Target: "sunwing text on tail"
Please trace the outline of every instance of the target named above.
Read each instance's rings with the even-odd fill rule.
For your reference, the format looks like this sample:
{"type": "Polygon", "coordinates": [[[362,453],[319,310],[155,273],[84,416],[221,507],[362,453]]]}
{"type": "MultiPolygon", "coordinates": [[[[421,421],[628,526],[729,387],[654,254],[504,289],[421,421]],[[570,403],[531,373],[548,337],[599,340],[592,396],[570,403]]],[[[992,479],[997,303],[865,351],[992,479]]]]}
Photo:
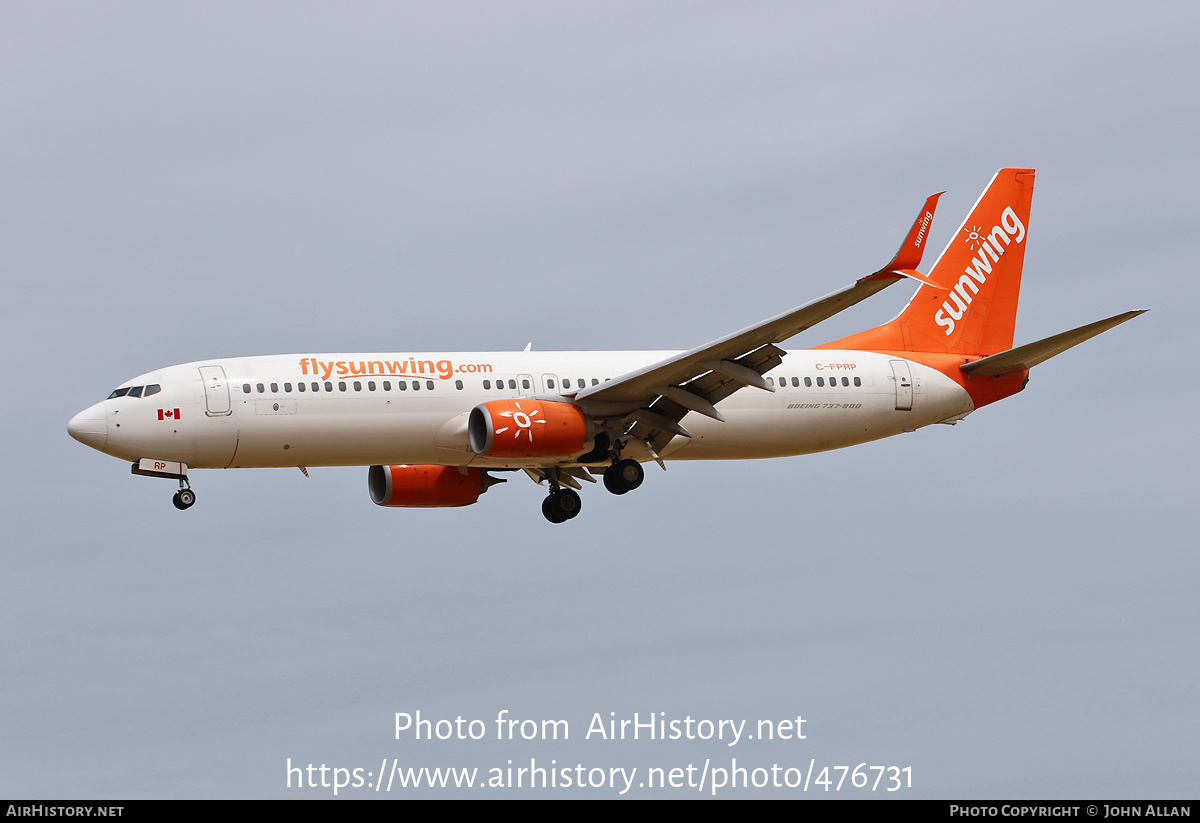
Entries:
{"type": "Polygon", "coordinates": [[[254,467],[368,465],[368,488],[375,504],[397,507],[446,507],[472,504],[506,472],[521,471],[549,489],[541,508],[550,522],[561,523],[580,513],[582,482],[601,480],[610,493],[624,494],[642,485],[645,462],[782,457],[840,448],[942,422],[953,423],[980,407],[1023,390],[1031,367],[1143,312],[1133,310],[1013,349],[1013,342],[1035,174],[1032,169],[1000,169],[927,274],[919,271],[939,195],[929,197],[895,257],[883,268],[821,299],[688,351],[301,354],[207,360],[155,370],[122,384],[108,398],[73,417],[67,430],[78,441],[132,463],[132,473],[177,480],[174,506],[185,510],[195,503],[188,469],[254,467]],[[784,351],[778,344],[903,279],[919,284],[901,315],[883,325],[807,350],[784,351]]]}

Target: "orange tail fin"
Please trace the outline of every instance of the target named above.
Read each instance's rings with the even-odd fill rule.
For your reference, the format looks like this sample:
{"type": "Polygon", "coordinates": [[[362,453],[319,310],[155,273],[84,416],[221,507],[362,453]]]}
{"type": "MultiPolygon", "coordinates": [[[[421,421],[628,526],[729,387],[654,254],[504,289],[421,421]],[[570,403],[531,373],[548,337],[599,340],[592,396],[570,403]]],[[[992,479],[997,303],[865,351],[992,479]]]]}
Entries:
{"type": "Polygon", "coordinates": [[[1012,347],[1028,223],[1035,174],[1033,169],[1006,168],[998,171],[902,313],[890,323],[816,347],[822,349],[844,349],[946,353],[980,356],[1006,351],[1012,347]]]}

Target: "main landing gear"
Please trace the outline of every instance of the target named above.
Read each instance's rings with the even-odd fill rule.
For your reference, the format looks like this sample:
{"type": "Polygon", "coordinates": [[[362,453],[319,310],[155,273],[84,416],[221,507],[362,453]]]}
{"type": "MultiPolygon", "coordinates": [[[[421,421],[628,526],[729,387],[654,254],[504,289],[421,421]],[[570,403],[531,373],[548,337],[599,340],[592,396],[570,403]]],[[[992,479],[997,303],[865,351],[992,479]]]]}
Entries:
{"type": "MultiPolygon", "coordinates": [[[[542,504],[542,513],[549,522],[559,524],[576,517],[581,510],[581,498],[574,488],[579,488],[577,478],[595,482],[591,474],[584,474],[582,469],[571,468],[567,469],[554,467],[538,471],[527,470],[538,483],[550,481],[550,491],[542,504]]],[[[613,463],[604,470],[604,485],[613,494],[624,494],[639,487],[644,480],[644,470],[636,460],[620,458],[619,452],[613,455],[613,463]]]]}
{"type": "Polygon", "coordinates": [[[638,462],[632,459],[621,459],[608,467],[604,473],[604,485],[609,492],[617,495],[621,495],[638,488],[642,484],[644,477],[644,470],[638,462]]]}
{"type": "Polygon", "coordinates": [[[552,489],[549,495],[544,500],[542,506],[542,512],[546,519],[552,523],[562,523],[577,516],[581,508],[581,500],[579,496],[573,489],[562,487],[552,489]]]}

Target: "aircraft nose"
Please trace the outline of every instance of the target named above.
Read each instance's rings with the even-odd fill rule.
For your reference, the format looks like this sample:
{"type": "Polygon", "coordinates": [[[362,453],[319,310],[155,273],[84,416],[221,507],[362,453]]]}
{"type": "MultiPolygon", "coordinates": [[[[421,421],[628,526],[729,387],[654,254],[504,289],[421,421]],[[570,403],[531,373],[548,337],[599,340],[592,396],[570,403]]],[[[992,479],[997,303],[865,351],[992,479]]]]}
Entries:
{"type": "Polygon", "coordinates": [[[106,444],[108,431],[106,413],[103,403],[97,403],[73,417],[68,424],[68,432],[76,440],[98,450],[103,450],[106,444]]]}

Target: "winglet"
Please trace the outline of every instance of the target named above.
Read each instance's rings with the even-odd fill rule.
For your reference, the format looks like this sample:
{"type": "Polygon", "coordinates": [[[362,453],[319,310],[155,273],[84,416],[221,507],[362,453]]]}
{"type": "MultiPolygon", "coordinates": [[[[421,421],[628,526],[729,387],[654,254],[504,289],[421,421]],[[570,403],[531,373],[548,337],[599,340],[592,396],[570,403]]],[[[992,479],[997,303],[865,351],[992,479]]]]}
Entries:
{"type": "Polygon", "coordinates": [[[899,274],[910,277],[921,282],[926,282],[923,276],[913,276],[922,259],[925,245],[933,219],[938,199],[943,191],[928,197],[900,248],[889,264],[865,279],[881,279],[899,274]]]}

